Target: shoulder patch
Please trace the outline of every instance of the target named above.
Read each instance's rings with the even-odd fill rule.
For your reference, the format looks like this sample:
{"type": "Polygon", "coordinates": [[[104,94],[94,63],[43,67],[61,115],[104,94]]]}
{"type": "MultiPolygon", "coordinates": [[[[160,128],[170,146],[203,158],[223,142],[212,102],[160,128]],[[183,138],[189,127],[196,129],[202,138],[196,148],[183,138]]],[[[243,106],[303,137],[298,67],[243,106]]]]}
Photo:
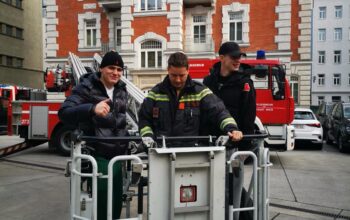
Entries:
{"type": "Polygon", "coordinates": [[[250,87],[249,83],[245,83],[244,86],[243,91],[248,92],[249,92],[251,88],[250,87]]]}

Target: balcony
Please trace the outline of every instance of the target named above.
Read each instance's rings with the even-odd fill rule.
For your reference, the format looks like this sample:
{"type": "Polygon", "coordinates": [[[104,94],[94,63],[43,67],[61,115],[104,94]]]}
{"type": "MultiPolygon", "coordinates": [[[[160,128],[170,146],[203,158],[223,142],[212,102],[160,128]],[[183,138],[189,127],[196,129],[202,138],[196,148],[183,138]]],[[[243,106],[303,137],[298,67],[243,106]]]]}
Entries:
{"type": "Polygon", "coordinates": [[[184,45],[184,52],[188,54],[190,57],[201,56],[214,56],[215,54],[215,45],[211,35],[206,35],[206,37],[205,42],[201,43],[195,43],[194,38],[192,37],[186,37],[184,45]]]}
{"type": "Polygon", "coordinates": [[[118,10],[121,8],[121,0],[98,0],[99,5],[101,5],[105,10],[110,12],[118,10]]]}
{"type": "Polygon", "coordinates": [[[214,7],[216,3],[216,0],[184,0],[184,5],[187,6],[203,5],[204,6],[212,6],[214,7]]]}

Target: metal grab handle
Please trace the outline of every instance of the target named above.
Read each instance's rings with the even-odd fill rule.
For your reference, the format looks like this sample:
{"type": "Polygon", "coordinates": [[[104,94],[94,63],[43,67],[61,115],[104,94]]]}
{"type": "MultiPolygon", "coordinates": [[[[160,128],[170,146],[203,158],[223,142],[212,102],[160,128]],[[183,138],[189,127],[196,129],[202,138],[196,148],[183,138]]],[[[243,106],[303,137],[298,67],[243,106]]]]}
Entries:
{"type": "Polygon", "coordinates": [[[113,200],[112,196],[113,192],[113,168],[114,164],[118,161],[127,161],[132,160],[139,164],[143,164],[141,159],[139,157],[132,155],[125,155],[121,156],[117,156],[111,159],[108,164],[108,187],[107,208],[107,220],[112,220],[112,211],[113,213],[112,204],[113,200]]]}
{"type": "MultiPolygon", "coordinates": [[[[97,220],[97,177],[99,176],[97,167],[97,163],[95,159],[91,156],[90,155],[74,154],[72,162],[71,172],[72,178],[72,186],[75,186],[77,181],[76,176],[85,177],[92,177],[92,190],[93,206],[93,220],[97,220]],[[78,164],[78,161],[83,159],[90,161],[92,165],[92,173],[82,173],[76,169],[76,164],[78,164]]],[[[71,200],[72,202],[71,207],[71,211],[73,219],[76,218],[84,219],[83,217],[75,215],[75,211],[78,209],[75,207],[76,195],[75,187],[72,187],[71,200]]]]}
{"type": "Polygon", "coordinates": [[[253,158],[253,207],[235,208],[231,205],[230,204],[229,211],[229,220],[233,220],[233,213],[236,212],[248,211],[253,210],[253,220],[257,220],[258,212],[258,196],[257,192],[258,188],[258,179],[257,175],[258,171],[258,161],[257,157],[253,152],[249,151],[238,151],[236,152],[235,152],[231,155],[229,163],[230,163],[230,173],[234,172],[233,171],[232,166],[232,161],[234,161],[237,157],[242,156],[249,156],[253,158]]]}

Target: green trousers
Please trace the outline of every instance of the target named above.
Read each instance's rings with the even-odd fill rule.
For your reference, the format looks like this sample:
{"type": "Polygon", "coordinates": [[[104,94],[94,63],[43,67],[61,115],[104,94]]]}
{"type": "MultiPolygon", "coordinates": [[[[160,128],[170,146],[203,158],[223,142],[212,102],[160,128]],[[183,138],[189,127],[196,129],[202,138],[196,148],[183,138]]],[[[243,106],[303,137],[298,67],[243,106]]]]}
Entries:
{"type": "MultiPolygon", "coordinates": [[[[112,213],[113,219],[119,219],[120,217],[122,206],[123,180],[122,182],[122,166],[121,162],[115,162],[113,170],[113,200],[112,204],[113,214],[112,213]]],[[[97,220],[107,220],[107,192],[108,188],[107,183],[107,178],[98,178],[97,189],[97,220]]],[[[96,161],[98,166],[98,172],[106,175],[108,171],[108,166],[109,160],[99,156],[95,156],[96,161]]]]}

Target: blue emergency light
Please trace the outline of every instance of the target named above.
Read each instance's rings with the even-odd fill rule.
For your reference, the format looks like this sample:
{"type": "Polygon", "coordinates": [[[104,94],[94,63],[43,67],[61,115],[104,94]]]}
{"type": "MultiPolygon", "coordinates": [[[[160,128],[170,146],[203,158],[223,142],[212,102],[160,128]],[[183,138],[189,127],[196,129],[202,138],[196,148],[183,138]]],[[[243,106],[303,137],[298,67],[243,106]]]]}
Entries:
{"type": "Polygon", "coordinates": [[[264,50],[258,50],[257,53],[256,59],[266,59],[265,52],[264,50]]]}

